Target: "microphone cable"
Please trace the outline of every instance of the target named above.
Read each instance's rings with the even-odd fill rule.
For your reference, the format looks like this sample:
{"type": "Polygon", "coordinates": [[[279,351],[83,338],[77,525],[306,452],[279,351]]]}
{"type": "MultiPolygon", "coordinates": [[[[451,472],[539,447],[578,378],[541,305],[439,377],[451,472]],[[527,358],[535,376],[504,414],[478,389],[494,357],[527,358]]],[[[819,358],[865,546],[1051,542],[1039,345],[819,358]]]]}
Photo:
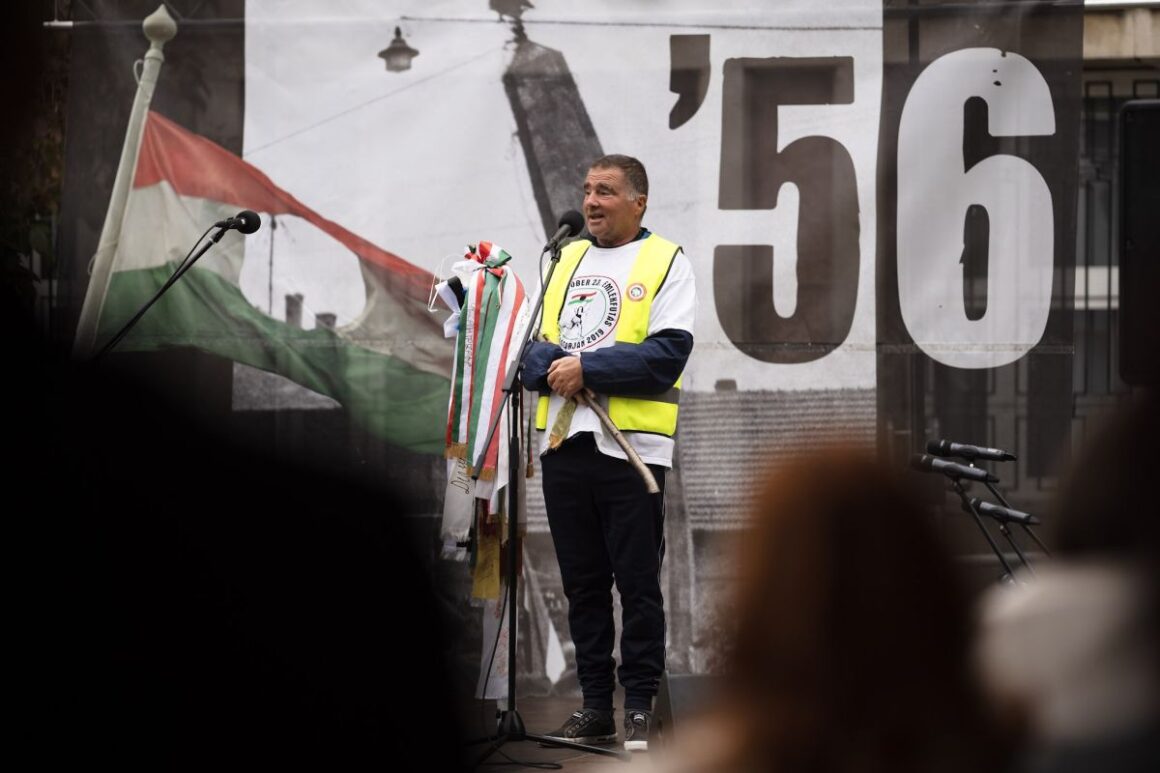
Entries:
{"type": "Polygon", "coordinates": [[[158,299],[188,268],[191,264],[190,259],[194,252],[205,239],[209,232],[218,226],[212,224],[201,235],[182,259],[173,273],[161,287],[121,329],[113,338],[108,341],[94,357],[94,360],[98,360],[122,340],[133,326],[158,299]]]}

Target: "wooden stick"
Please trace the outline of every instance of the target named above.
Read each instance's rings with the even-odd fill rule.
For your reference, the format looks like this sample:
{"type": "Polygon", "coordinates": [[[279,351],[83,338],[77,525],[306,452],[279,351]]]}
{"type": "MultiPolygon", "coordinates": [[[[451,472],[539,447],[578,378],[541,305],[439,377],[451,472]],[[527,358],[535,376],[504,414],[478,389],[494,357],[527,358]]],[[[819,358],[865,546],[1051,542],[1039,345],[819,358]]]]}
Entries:
{"type": "MultiPolygon", "coordinates": [[[[577,403],[589,407],[597,416],[605,430],[609,432],[627,456],[629,461],[642,477],[650,494],[660,493],[660,489],[651,471],[614,423],[589,389],[585,387],[575,394],[574,398],[577,403]]],[[[551,341],[541,333],[536,336],[537,341],[551,341]]]]}
{"type": "Polygon", "coordinates": [[[612,421],[606,412],[596,399],[589,397],[588,389],[583,389],[575,394],[575,400],[580,404],[589,407],[598,417],[606,431],[610,433],[628,457],[628,459],[644,480],[649,494],[659,493],[660,489],[651,471],[639,456],[635,450],[612,421]]]}

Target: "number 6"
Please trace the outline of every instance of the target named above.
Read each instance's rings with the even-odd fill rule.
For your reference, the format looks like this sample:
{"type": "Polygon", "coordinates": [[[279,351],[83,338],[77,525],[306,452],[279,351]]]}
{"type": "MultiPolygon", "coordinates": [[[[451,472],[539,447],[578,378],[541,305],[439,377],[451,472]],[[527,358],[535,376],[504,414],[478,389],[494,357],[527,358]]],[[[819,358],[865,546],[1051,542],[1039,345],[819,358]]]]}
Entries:
{"type": "Polygon", "coordinates": [[[973,48],[950,53],[932,62],[915,81],[901,114],[898,142],[898,197],[897,252],[901,315],[914,342],[935,361],[957,368],[993,368],[1017,361],[1042,338],[1050,309],[1054,257],[1052,200],[1048,186],[1035,166],[1016,156],[996,154],[965,170],[963,156],[963,105],[975,96],[987,101],[990,133],[994,136],[1054,135],[1055,129],[1053,105],[1048,84],[1035,66],[1020,55],[995,49],[973,48]],[[964,219],[972,204],[985,208],[990,225],[985,313],[978,319],[969,319],[964,301],[962,267],[964,219]]]}

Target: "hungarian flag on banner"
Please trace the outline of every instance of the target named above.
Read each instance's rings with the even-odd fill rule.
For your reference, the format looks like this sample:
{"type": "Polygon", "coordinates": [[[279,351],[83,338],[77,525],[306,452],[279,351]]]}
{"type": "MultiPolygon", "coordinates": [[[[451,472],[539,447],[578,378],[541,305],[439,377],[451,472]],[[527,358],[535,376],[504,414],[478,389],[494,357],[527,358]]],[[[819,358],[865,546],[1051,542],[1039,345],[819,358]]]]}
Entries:
{"type": "Polygon", "coordinates": [[[362,314],[349,325],[304,330],[273,318],[246,300],[239,283],[246,250],[242,235],[231,230],[153,304],[118,346],[119,351],[145,351],[173,347],[192,347],[283,376],[341,403],[355,421],[389,442],[418,452],[442,453],[453,346],[443,335],[442,324],[426,307],[433,275],[319,215],[237,156],[156,113],[149,112],[107,288],[98,303],[97,342],[107,341],[162,287],[207,226],[247,208],[269,216],[297,216],[328,235],[359,259],[367,299],[362,314]]]}

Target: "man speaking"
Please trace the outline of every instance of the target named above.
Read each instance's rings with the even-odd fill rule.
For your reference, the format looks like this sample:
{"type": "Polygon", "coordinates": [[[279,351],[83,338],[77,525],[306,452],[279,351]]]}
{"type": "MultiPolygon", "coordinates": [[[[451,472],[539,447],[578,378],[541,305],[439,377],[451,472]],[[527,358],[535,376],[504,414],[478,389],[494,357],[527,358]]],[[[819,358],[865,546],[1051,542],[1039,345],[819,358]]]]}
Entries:
{"type": "Polygon", "coordinates": [[[617,675],[624,690],[625,750],[647,750],[653,703],[665,665],[665,616],[659,575],[664,551],[664,478],[672,463],[682,374],[693,346],[696,296],[693,268],[682,248],[641,226],[648,198],[648,173],[637,158],[610,154],[593,161],[584,183],[583,211],[590,240],[584,237],[566,245],[544,294],[540,335],[525,357],[523,383],[540,394],[537,409],[544,500],[565,594],[584,704],[548,737],[586,744],[613,744],[617,739],[613,700],[617,675]],[[651,493],[610,429],[617,429],[658,481],[659,493],[651,493]],[[614,660],[613,581],[619,593],[622,607],[619,671],[614,660]],[[615,427],[609,429],[586,400],[597,402],[615,427]]]}

